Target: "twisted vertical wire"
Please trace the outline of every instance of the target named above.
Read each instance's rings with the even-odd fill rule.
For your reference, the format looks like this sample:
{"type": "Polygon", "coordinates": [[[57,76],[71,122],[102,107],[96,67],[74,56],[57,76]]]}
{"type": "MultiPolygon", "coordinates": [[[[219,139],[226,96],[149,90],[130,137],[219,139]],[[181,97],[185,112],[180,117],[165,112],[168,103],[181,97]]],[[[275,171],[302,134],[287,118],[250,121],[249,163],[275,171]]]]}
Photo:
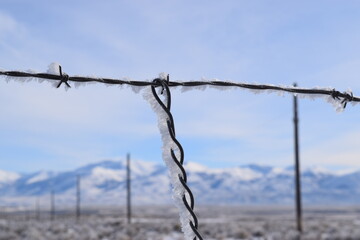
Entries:
{"type": "Polygon", "coordinates": [[[151,90],[154,97],[161,107],[165,112],[167,116],[166,122],[169,134],[171,138],[177,147],[179,151],[179,160],[175,154],[174,149],[169,149],[172,159],[181,172],[182,173],[177,175],[180,182],[184,189],[182,199],[183,203],[187,210],[193,219],[189,219],[189,225],[193,232],[195,236],[193,240],[203,240],[203,239],[198,230],[198,220],[194,212],[194,198],[192,193],[190,189],[187,184],[187,175],[185,170],[183,166],[184,158],[184,152],[182,146],[176,138],[175,133],[175,127],[173,117],[170,110],[171,108],[171,94],[166,80],[157,78],[153,81],[154,85],[151,86],[151,90]],[[158,85],[162,87],[161,95],[165,92],[166,96],[166,104],[161,100],[155,89],[158,85]],[[189,202],[186,196],[187,195],[190,201],[189,202]]]}

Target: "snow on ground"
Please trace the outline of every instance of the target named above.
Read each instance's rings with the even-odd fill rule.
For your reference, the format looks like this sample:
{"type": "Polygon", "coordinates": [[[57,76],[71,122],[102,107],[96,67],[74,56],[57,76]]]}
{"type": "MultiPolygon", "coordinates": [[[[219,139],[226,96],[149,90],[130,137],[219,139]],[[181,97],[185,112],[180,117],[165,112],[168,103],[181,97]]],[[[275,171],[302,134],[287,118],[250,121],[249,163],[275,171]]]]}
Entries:
{"type": "MultiPolygon", "coordinates": [[[[39,221],[35,219],[35,213],[31,212],[0,214],[0,240],[15,240],[19,239],[34,240],[161,240],[184,240],[183,236],[180,230],[180,225],[176,216],[177,212],[173,207],[148,207],[134,207],[134,216],[132,224],[126,224],[124,208],[109,208],[101,210],[89,209],[78,222],[72,213],[58,212],[54,221],[49,221],[48,212],[42,212],[39,221]]],[[[204,238],[208,240],[274,240],[299,239],[294,222],[294,214],[292,208],[274,207],[216,207],[199,207],[198,212],[200,224],[199,228],[204,238]]],[[[323,240],[360,239],[360,213],[359,208],[344,207],[338,208],[306,208],[304,216],[304,231],[300,240],[314,240],[319,239],[323,240]]]]}

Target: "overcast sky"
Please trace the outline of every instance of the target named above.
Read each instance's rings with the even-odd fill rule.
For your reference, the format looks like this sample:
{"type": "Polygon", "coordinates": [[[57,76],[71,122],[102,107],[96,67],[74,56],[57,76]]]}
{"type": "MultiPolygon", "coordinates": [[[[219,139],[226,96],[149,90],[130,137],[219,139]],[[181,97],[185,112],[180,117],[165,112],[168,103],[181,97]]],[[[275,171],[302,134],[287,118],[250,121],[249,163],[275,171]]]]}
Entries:
{"type": "MultiPolygon", "coordinates": [[[[46,73],[49,63],[57,62],[62,65],[63,71],[71,75],[97,76],[118,78],[127,77],[137,80],[151,80],[163,72],[169,73],[171,80],[198,80],[203,77],[242,82],[291,85],[295,82],[304,87],[334,87],[341,91],[352,90],[356,96],[360,96],[360,1],[140,1],[34,1],[2,0],[0,8],[0,68],[7,70],[33,70],[46,73]]],[[[140,93],[136,94],[128,88],[108,87],[97,84],[67,91],[53,88],[50,84],[6,82],[0,76],[0,169],[10,171],[65,170],[105,159],[118,159],[131,152],[132,158],[161,163],[161,145],[156,116],[140,93]]],[[[174,88],[172,109],[178,137],[185,150],[185,161],[191,161],[211,167],[230,167],[252,163],[283,167],[293,165],[292,95],[254,94],[244,90],[219,91],[212,89],[182,92],[174,88]]],[[[318,166],[331,169],[360,169],[360,105],[348,106],[343,113],[337,113],[331,105],[322,100],[301,99],[299,103],[301,160],[303,168],[318,166]]]]}

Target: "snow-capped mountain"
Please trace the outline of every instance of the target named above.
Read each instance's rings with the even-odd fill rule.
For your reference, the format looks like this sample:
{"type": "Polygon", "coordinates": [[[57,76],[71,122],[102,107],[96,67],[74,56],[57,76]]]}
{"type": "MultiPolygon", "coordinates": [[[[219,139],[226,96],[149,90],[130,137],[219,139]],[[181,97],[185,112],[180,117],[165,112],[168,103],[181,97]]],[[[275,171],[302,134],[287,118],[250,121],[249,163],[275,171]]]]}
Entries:
{"type": "MultiPolygon", "coordinates": [[[[0,171],[0,188],[1,200],[2,204],[21,202],[30,198],[48,198],[50,192],[54,190],[57,202],[71,205],[75,202],[77,176],[81,176],[81,189],[82,201],[88,204],[121,204],[125,202],[126,196],[126,168],[125,161],[112,161],[108,160],[85,166],[68,172],[50,172],[44,171],[26,174],[11,173],[0,171]]],[[[189,185],[195,196],[197,203],[202,204],[292,204],[294,200],[294,175],[293,168],[278,168],[253,164],[225,169],[211,169],[195,163],[186,163],[185,168],[188,174],[189,185]]],[[[344,174],[339,174],[318,168],[306,169],[302,172],[302,190],[304,202],[314,204],[360,204],[360,171],[344,174]]],[[[132,161],[131,167],[132,189],[132,197],[135,204],[162,204],[171,202],[170,185],[165,165],[139,161],[132,161]]]]}
{"type": "Polygon", "coordinates": [[[15,181],[20,178],[20,175],[16,173],[4,171],[0,170],[0,188],[12,183],[15,181]]]}

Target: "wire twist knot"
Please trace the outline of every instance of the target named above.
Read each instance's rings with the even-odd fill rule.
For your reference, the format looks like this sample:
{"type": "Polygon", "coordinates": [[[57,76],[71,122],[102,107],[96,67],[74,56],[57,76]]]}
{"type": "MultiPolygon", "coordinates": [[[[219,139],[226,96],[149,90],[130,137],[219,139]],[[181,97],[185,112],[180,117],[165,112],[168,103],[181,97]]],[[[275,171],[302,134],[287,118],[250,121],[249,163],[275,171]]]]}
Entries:
{"type": "Polygon", "coordinates": [[[173,117],[170,110],[171,108],[171,95],[169,87],[169,74],[166,79],[157,78],[153,80],[153,83],[151,87],[152,93],[154,97],[161,107],[165,112],[167,116],[166,122],[168,131],[171,139],[175,145],[174,144],[175,150],[172,146],[170,149],[170,156],[180,172],[177,176],[178,180],[183,188],[181,192],[182,192],[181,200],[191,217],[188,223],[191,229],[194,234],[193,240],[204,240],[198,231],[198,220],[194,212],[194,197],[190,189],[187,184],[187,175],[185,170],[183,166],[184,158],[184,152],[182,146],[176,138],[175,133],[175,127],[173,117]],[[166,93],[165,99],[165,103],[160,99],[155,89],[157,87],[162,87],[161,94],[166,93]],[[179,153],[176,156],[175,152],[179,153]],[[185,197],[188,196],[189,200],[185,197]]]}
{"type": "Polygon", "coordinates": [[[67,87],[71,88],[71,87],[68,82],[69,80],[69,75],[62,72],[62,68],[59,64],[59,69],[60,77],[61,77],[60,81],[57,86],[58,89],[60,87],[62,83],[66,84],[67,87]]]}
{"type": "Polygon", "coordinates": [[[343,93],[344,97],[343,95],[343,100],[340,102],[343,104],[343,108],[345,109],[348,102],[350,102],[354,100],[354,97],[352,92],[350,90],[349,92],[345,92],[343,93]]]}
{"type": "Polygon", "coordinates": [[[331,95],[332,98],[336,100],[340,100],[340,97],[338,97],[342,94],[340,92],[335,89],[333,89],[331,95]]]}

